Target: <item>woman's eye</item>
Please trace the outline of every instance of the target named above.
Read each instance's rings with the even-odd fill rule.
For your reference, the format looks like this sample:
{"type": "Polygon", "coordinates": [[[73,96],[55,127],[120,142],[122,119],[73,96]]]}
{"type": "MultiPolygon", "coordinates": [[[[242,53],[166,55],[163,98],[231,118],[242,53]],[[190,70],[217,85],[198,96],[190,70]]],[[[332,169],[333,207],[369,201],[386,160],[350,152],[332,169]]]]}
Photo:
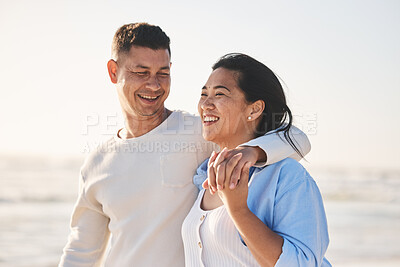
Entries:
{"type": "Polygon", "coordinates": [[[201,96],[207,96],[207,94],[203,93],[201,93],[201,96]]]}

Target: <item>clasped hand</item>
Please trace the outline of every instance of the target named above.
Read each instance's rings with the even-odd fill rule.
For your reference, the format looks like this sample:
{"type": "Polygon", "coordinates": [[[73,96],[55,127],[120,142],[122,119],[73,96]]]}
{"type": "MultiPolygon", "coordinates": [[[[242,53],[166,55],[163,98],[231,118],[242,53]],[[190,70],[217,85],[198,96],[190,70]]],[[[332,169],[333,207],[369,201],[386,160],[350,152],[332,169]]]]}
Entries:
{"type": "Polygon", "coordinates": [[[256,163],[259,156],[257,149],[260,148],[241,146],[234,149],[230,149],[224,148],[220,153],[213,152],[208,162],[207,175],[208,177],[203,184],[204,189],[209,189],[211,194],[215,194],[217,191],[219,196],[229,210],[247,207],[248,182],[249,176],[249,168],[256,163]]]}

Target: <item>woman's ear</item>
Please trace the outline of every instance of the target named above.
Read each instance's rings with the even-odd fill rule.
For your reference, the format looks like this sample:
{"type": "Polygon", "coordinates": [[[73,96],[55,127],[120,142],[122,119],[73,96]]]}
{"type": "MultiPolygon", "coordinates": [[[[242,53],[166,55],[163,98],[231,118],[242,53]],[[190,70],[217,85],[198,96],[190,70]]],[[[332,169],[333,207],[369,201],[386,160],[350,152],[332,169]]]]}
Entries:
{"type": "Polygon", "coordinates": [[[110,79],[112,83],[116,84],[118,79],[117,78],[117,72],[118,66],[116,62],[112,59],[110,59],[107,64],[107,67],[110,79]]]}
{"type": "Polygon", "coordinates": [[[263,112],[265,108],[265,104],[264,101],[260,100],[258,100],[251,104],[251,110],[250,114],[248,118],[251,118],[248,120],[255,120],[259,117],[260,117],[263,112]]]}

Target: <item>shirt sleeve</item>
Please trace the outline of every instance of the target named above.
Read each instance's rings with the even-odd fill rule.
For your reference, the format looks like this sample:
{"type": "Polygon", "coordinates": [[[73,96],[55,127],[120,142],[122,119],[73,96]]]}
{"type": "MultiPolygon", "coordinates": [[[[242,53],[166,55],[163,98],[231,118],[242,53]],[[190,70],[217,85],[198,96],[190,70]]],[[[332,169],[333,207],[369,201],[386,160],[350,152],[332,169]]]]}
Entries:
{"type": "Polygon", "coordinates": [[[82,175],[80,175],[79,192],[78,200],[75,205],[71,220],[71,231],[66,245],[64,248],[59,267],[76,267],[99,266],[107,246],[109,235],[108,227],[109,219],[102,211],[101,204],[95,201],[94,198],[87,194],[87,189],[85,186],[85,181],[82,175]]]}
{"type": "MultiPolygon", "coordinates": [[[[254,166],[259,167],[263,167],[277,162],[289,157],[298,161],[302,160],[300,156],[287,141],[284,136],[283,132],[272,131],[267,133],[263,136],[261,136],[241,145],[242,146],[258,146],[266,153],[267,157],[267,162],[259,162],[254,166]]],[[[311,151],[311,145],[307,136],[303,131],[292,125],[289,130],[289,135],[292,139],[294,143],[304,157],[306,155],[311,151]]]]}
{"type": "Polygon", "coordinates": [[[193,178],[193,182],[195,186],[199,189],[199,191],[203,189],[202,186],[203,182],[207,179],[207,166],[209,159],[208,157],[203,163],[202,162],[198,168],[197,167],[196,173],[193,178]]]}
{"type": "Polygon", "coordinates": [[[284,240],[281,254],[275,266],[277,267],[284,266],[297,266],[302,267],[321,266],[322,262],[327,263],[326,267],[331,265],[323,258],[328,246],[329,240],[326,217],[321,196],[318,188],[313,179],[310,177],[297,183],[282,194],[277,193],[276,203],[274,207],[274,214],[273,231],[282,236],[284,240]]]}

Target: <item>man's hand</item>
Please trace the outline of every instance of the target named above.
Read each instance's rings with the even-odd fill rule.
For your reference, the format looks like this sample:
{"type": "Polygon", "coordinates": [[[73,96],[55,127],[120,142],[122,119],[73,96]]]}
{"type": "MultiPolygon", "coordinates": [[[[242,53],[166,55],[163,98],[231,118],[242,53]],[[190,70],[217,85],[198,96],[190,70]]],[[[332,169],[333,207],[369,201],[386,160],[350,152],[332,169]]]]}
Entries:
{"type": "Polygon", "coordinates": [[[235,188],[237,184],[244,166],[247,162],[252,166],[258,161],[266,161],[266,156],[263,150],[258,147],[240,146],[234,149],[230,149],[224,148],[220,153],[213,152],[209,160],[207,173],[209,178],[203,183],[203,187],[210,190],[212,194],[219,190],[221,190],[225,188],[228,183],[231,190],[235,188]]]}

